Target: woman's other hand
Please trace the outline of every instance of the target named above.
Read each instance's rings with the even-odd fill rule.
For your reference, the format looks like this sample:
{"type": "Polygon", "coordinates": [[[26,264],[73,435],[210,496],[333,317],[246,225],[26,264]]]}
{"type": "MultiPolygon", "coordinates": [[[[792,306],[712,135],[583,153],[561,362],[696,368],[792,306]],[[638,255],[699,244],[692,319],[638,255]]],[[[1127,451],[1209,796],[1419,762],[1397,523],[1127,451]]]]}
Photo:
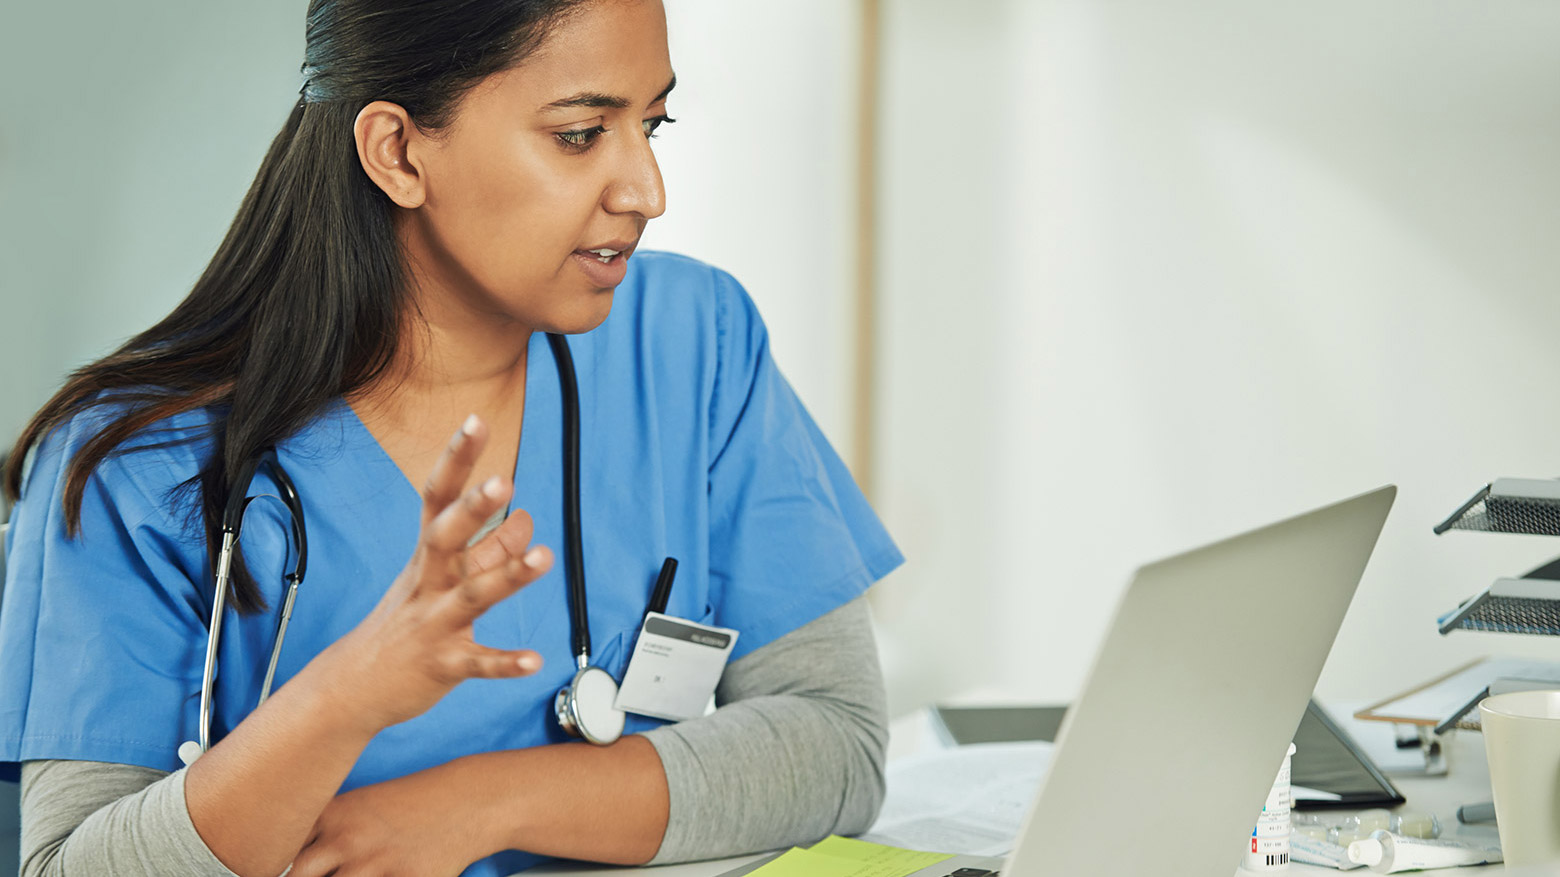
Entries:
{"type": "Polygon", "coordinates": [[[522,512],[513,513],[500,529],[485,539],[474,557],[467,545],[484,524],[509,500],[513,486],[495,477],[475,487],[466,484],[487,438],[486,426],[473,414],[451,440],[437,462],[423,491],[422,525],[414,555],[372,612],[354,629],[318,657],[340,688],[339,696],[377,730],[419,716],[467,678],[505,678],[531,675],[541,668],[541,657],[532,650],[496,650],[473,642],[473,621],[489,608],[550,570],[553,556],[545,546],[526,547],[530,538],[530,519],[522,512]]]}
{"type": "Polygon", "coordinates": [[[440,782],[434,769],[367,786],[336,796],[321,814],[307,843],[294,861],[288,877],[321,877],[325,875],[426,875],[432,877],[457,875],[473,862],[497,850],[488,848],[475,820],[462,817],[468,813],[459,799],[449,799],[455,785],[440,782]]]}

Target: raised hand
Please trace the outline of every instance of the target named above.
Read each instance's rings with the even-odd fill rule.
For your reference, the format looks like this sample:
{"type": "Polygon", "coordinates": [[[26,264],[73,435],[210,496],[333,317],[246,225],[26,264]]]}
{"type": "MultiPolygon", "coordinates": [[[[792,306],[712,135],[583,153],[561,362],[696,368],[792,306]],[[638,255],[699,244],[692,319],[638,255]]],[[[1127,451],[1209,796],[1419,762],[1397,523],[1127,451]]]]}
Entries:
{"type": "Polygon", "coordinates": [[[451,440],[435,466],[423,491],[422,523],[418,543],[412,557],[374,610],[352,631],[319,656],[332,667],[341,693],[376,730],[424,713],[461,681],[470,678],[503,678],[530,675],[541,667],[540,655],[528,650],[498,650],[474,643],[473,622],[483,612],[551,569],[552,553],[542,545],[525,549],[530,536],[530,517],[518,511],[480,545],[477,558],[467,547],[472,537],[511,496],[513,486],[496,477],[476,486],[466,485],[487,438],[486,426],[473,414],[451,440]]]}

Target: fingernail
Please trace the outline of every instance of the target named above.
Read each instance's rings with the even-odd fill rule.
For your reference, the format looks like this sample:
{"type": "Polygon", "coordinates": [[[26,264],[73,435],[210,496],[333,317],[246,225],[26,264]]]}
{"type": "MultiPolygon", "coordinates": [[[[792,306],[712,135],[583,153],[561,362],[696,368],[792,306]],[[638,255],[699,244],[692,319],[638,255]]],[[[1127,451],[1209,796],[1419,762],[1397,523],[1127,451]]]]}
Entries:
{"type": "Polygon", "coordinates": [[[503,496],[504,486],[503,480],[495,476],[489,479],[483,483],[481,490],[484,495],[491,499],[498,499],[503,496]]]}
{"type": "Polygon", "coordinates": [[[535,569],[540,567],[544,559],[545,555],[543,551],[540,547],[533,547],[524,554],[523,561],[528,567],[535,569]]]}
{"type": "Polygon", "coordinates": [[[534,672],[540,668],[541,662],[538,655],[532,654],[528,654],[518,657],[516,662],[520,669],[529,672],[534,672]]]}
{"type": "Polygon", "coordinates": [[[461,430],[463,434],[469,437],[475,435],[480,425],[480,419],[473,413],[467,417],[462,426],[461,430]]]}

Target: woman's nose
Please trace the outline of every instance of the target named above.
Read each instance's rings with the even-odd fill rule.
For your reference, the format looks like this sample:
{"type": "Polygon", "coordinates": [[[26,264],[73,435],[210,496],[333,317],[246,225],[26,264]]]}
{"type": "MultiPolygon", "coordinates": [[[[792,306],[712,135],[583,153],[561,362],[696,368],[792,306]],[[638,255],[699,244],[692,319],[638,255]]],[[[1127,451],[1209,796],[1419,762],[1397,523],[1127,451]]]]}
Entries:
{"type": "Polygon", "coordinates": [[[603,205],[607,211],[615,213],[636,213],[647,219],[654,219],[665,212],[665,189],[656,159],[650,145],[649,138],[635,131],[622,147],[622,155],[613,179],[604,194],[603,205]]]}

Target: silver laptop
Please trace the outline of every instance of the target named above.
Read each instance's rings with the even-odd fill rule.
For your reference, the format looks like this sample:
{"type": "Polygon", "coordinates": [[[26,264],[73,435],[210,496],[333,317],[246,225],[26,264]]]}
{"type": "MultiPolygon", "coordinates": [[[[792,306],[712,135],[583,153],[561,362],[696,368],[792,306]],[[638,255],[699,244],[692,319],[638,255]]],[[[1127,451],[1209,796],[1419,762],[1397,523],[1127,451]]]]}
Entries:
{"type": "Polygon", "coordinates": [[[1140,568],[1128,587],[1080,696],[1066,714],[1048,770],[1013,851],[1005,860],[961,855],[920,871],[914,877],[974,877],[995,872],[1005,877],[1136,877],[1145,873],[1207,877],[1233,875],[1381,531],[1397,489],[1389,486],[1276,524],[1140,568]]]}

